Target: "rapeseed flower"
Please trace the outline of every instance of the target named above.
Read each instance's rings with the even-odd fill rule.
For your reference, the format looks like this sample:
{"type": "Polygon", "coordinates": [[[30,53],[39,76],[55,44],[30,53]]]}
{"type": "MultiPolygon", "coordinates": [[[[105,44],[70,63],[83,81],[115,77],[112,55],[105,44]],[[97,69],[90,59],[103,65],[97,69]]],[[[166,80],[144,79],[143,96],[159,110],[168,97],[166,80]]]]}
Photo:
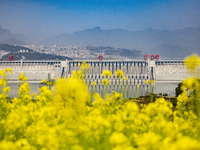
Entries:
{"type": "Polygon", "coordinates": [[[125,76],[121,79],[127,80],[129,79],[125,76]]]}
{"type": "Polygon", "coordinates": [[[200,57],[196,54],[192,54],[192,55],[186,58],[184,62],[184,64],[185,64],[189,71],[193,72],[197,67],[200,67],[200,57]]]}
{"type": "Polygon", "coordinates": [[[26,73],[22,72],[21,72],[18,78],[19,81],[27,81],[28,79],[24,74],[26,73]]]}
{"type": "Polygon", "coordinates": [[[55,85],[55,94],[61,96],[61,97],[65,103],[65,105],[68,105],[70,107],[81,107],[76,109],[84,108],[86,104],[86,103],[90,98],[89,99],[90,95],[87,86],[80,78],[76,77],[69,77],[71,78],[64,79],[60,78],[56,80],[55,85]]]}
{"type": "Polygon", "coordinates": [[[3,76],[4,79],[6,75],[4,71],[5,70],[0,70],[0,75],[1,79],[3,76]],[[1,77],[1,76],[2,76],[2,77],[1,77]]]}
{"type": "Polygon", "coordinates": [[[114,73],[117,75],[117,78],[122,78],[124,76],[124,72],[122,70],[118,70],[114,73]]]}
{"type": "Polygon", "coordinates": [[[96,85],[96,82],[94,81],[90,84],[92,85],[96,85]]]}
{"type": "Polygon", "coordinates": [[[5,86],[7,85],[6,81],[3,77],[3,79],[0,79],[0,87],[5,86]]]}
{"type": "Polygon", "coordinates": [[[106,78],[108,77],[112,78],[112,74],[111,71],[107,70],[103,70],[102,74],[101,75],[106,78]]]}
{"type": "Polygon", "coordinates": [[[13,72],[11,68],[7,68],[6,67],[5,72],[10,72],[12,75],[13,72]]]}
{"type": "Polygon", "coordinates": [[[112,97],[113,101],[121,101],[123,98],[123,94],[115,92],[113,92],[112,97]]]}
{"type": "Polygon", "coordinates": [[[107,79],[102,79],[102,82],[101,83],[107,86],[109,84],[109,80],[107,79]]]}
{"type": "Polygon", "coordinates": [[[188,105],[189,100],[187,96],[187,94],[188,93],[184,92],[180,94],[177,99],[178,103],[177,101],[177,108],[184,107],[187,103],[188,105]]]}
{"type": "Polygon", "coordinates": [[[146,79],[145,84],[151,83],[149,84],[154,83],[154,80],[147,80],[146,79]]]}
{"type": "Polygon", "coordinates": [[[88,64],[85,62],[83,62],[81,66],[81,70],[83,70],[83,71],[87,69],[89,69],[89,64],[88,64]]]}
{"type": "Polygon", "coordinates": [[[53,82],[49,81],[48,80],[47,85],[52,85],[52,83],[53,82]]]}
{"type": "Polygon", "coordinates": [[[44,79],[40,81],[43,83],[47,83],[47,81],[48,80],[44,79]]]}
{"type": "MultiPolygon", "coordinates": [[[[196,112],[191,109],[191,100],[192,96],[188,97],[185,90],[178,98],[177,107],[175,108],[172,103],[162,98],[158,98],[152,103],[141,105],[131,101],[122,103],[123,95],[113,91],[111,95],[106,95],[104,100],[98,92],[93,95],[94,101],[90,103],[90,95],[86,83],[74,72],[73,76],[65,79],[61,78],[57,79],[54,86],[54,91],[50,90],[46,85],[39,89],[40,93],[38,96],[36,93],[30,94],[31,89],[27,82],[23,82],[19,88],[19,97],[12,98],[12,103],[7,102],[7,93],[9,89],[6,85],[6,76],[0,79],[1,90],[0,95],[0,145],[1,149],[60,149],[89,150],[102,149],[107,150],[114,149],[112,150],[157,149],[174,149],[172,150],[186,149],[191,150],[200,148],[199,139],[199,130],[200,128],[199,117],[196,112]]],[[[199,78],[189,78],[183,82],[184,89],[196,89],[198,94],[199,78]]],[[[194,107],[199,108],[199,104],[194,107]]],[[[195,98],[198,100],[198,96],[195,98]]]]}
{"type": "Polygon", "coordinates": [[[8,92],[9,94],[11,90],[10,87],[3,87],[2,90],[3,92],[8,94],[8,92]]]}
{"type": "Polygon", "coordinates": [[[146,84],[150,83],[150,80],[146,80],[145,83],[146,84]]]}

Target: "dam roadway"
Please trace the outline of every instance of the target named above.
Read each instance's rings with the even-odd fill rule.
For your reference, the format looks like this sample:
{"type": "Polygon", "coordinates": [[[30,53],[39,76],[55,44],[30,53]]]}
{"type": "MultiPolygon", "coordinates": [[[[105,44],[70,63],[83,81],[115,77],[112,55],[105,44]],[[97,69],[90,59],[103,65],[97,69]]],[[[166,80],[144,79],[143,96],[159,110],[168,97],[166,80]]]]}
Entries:
{"type": "MultiPolygon", "coordinates": [[[[136,60],[132,61],[127,61],[119,60],[121,61],[109,60],[105,60],[101,61],[97,60],[94,61],[90,60],[84,60],[85,62],[90,64],[90,69],[86,72],[85,81],[89,84],[93,81],[99,83],[103,78],[101,74],[103,70],[110,70],[114,77],[109,79],[111,84],[117,84],[117,79],[115,73],[118,69],[122,70],[128,79],[126,82],[130,84],[134,84],[143,83],[147,80],[154,80],[157,82],[179,82],[185,78],[189,77],[190,75],[183,63],[183,60],[168,60],[152,61],[136,60]]],[[[9,82],[10,81],[17,81],[19,76],[21,72],[25,72],[25,76],[28,76],[29,81],[33,81],[37,82],[43,79],[55,79],[59,77],[65,77],[70,76],[72,71],[75,70],[75,71],[80,70],[80,65],[83,61],[79,60],[75,61],[76,60],[67,60],[63,61],[59,60],[21,60],[19,61],[0,61],[0,69],[11,68],[13,69],[13,74],[9,74],[7,78],[9,82]]]]}

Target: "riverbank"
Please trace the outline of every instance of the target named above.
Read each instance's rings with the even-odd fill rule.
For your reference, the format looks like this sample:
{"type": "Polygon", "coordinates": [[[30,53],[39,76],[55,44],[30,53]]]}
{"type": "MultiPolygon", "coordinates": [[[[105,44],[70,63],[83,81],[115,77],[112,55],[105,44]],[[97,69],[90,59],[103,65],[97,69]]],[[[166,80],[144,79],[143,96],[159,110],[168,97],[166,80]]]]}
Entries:
{"type": "Polygon", "coordinates": [[[178,81],[156,81],[156,80],[153,82],[158,83],[180,83],[181,81],[182,80],[178,81]]]}
{"type": "MultiPolygon", "coordinates": [[[[155,81],[155,83],[179,83],[182,81],[155,81]]],[[[7,83],[22,83],[23,81],[14,80],[10,80],[10,82],[8,79],[7,83]]],[[[32,83],[41,83],[41,80],[37,80],[33,81],[27,81],[25,82],[32,83]]],[[[140,84],[141,84],[141,83],[140,82],[140,84]]],[[[143,84],[144,84],[144,83],[143,82],[143,84]]]]}

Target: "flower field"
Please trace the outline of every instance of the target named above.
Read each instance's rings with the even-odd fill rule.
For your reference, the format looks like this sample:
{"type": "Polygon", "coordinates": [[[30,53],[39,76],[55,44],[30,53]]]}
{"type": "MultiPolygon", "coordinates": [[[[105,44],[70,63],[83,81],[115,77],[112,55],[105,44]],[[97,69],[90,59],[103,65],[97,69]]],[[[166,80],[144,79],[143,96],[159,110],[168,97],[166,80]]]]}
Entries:
{"type": "MultiPolygon", "coordinates": [[[[21,73],[20,78],[23,81],[19,88],[18,96],[9,103],[7,95],[11,89],[7,86],[6,79],[7,74],[12,73],[12,69],[0,70],[0,150],[60,150],[144,150],[196,150],[200,149],[200,59],[197,55],[193,55],[185,59],[185,64],[193,75],[191,78],[184,80],[181,88],[182,92],[177,99],[178,101],[176,106],[162,98],[160,98],[148,105],[138,104],[130,101],[122,104],[122,94],[115,92],[112,94],[105,94],[104,100],[98,92],[93,94],[94,101],[90,103],[91,95],[86,84],[83,80],[84,76],[84,70],[90,66],[84,63],[81,66],[81,70],[77,72],[73,71],[72,77],[67,78],[60,78],[55,81],[53,89],[51,83],[47,83],[47,86],[44,86],[39,89],[40,95],[30,94],[30,88],[24,73],[21,73]]],[[[102,82],[106,87],[108,83],[107,77],[113,76],[109,71],[104,71],[101,75],[105,77],[102,82]]],[[[126,79],[122,71],[116,71],[117,77],[126,79]]],[[[154,81],[146,81],[148,83],[154,81]]],[[[95,82],[91,83],[95,86],[95,82]]]]}

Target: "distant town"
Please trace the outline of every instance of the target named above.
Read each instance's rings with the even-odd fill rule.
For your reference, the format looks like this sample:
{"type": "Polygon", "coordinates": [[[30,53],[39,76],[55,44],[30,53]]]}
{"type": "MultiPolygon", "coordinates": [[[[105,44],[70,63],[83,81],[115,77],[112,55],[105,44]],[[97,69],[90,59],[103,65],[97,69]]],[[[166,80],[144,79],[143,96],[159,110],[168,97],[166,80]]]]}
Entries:
{"type": "MultiPolygon", "coordinates": [[[[95,46],[78,47],[75,45],[60,46],[56,45],[48,47],[46,47],[43,45],[35,46],[37,45],[19,45],[19,46],[33,50],[33,52],[36,52],[45,54],[49,54],[53,55],[69,57],[70,58],[79,60],[98,59],[99,54],[100,55],[103,55],[103,59],[110,60],[114,59],[115,60],[129,60],[138,59],[142,58],[143,54],[139,51],[126,49],[123,49],[111,47],[100,46],[94,47],[95,46]],[[127,51],[128,54],[127,55],[125,51],[127,51]],[[121,51],[123,50],[123,55],[121,51]],[[130,55],[131,53],[135,55],[130,55]]],[[[27,53],[28,51],[29,50],[21,49],[20,49],[19,53],[27,53]]]]}

